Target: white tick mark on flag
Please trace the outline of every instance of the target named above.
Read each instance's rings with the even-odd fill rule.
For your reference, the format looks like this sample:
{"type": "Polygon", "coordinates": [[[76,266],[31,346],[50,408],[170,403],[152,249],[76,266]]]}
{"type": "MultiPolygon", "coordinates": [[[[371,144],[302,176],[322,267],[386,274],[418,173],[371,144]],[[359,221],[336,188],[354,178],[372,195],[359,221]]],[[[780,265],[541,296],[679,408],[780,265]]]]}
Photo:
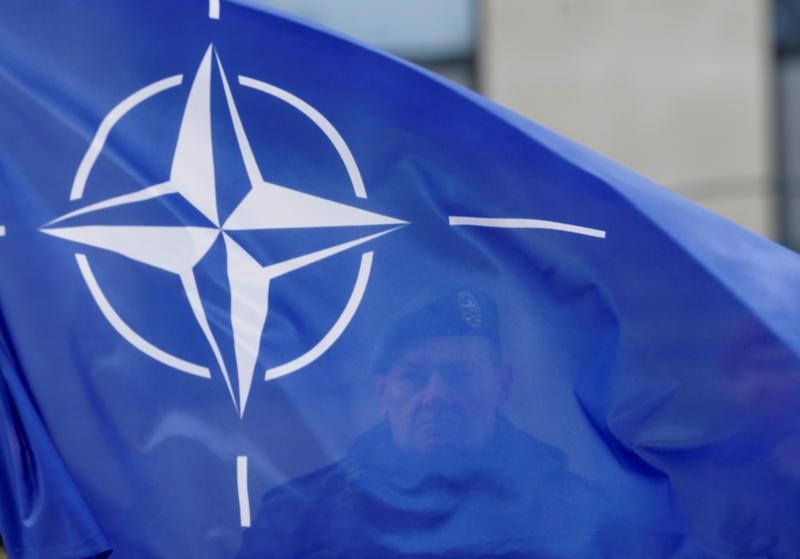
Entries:
{"type": "Polygon", "coordinates": [[[214,19],[219,19],[220,7],[219,0],[209,0],[209,18],[214,19]]]}
{"type": "Polygon", "coordinates": [[[0,226],[0,237],[1,237],[5,236],[6,232],[6,230],[5,226],[1,225],[0,226]]]}
{"type": "Polygon", "coordinates": [[[248,465],[248,456],[237,456],[237,485],[239,501],[240,515],[240,525],[246,528],[251,526],[250,508],[247,473],[248,465]]]}
{"type": "Polygon", "coordinates": [[[493,218],[462,216],[449,216],[449,224],[452,226],[467,226],[497,228],[520,229],[547,229],[599,238],[606,238],[606,231],[582,226],[559,222],[535,219],[505,218],[493,218]]]}

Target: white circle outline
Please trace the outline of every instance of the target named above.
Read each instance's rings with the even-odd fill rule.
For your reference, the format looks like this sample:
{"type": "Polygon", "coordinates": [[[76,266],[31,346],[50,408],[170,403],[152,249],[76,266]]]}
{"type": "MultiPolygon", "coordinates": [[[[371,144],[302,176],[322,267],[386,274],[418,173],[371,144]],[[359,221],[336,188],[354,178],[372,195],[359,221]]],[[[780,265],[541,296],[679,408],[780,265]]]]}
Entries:
{"type": "MultiPolygon", "coordinates": [[[[162,349],[148,341],[129,326],[115,310],[96,280],[88,256],[76,254],[79,270],[94,300],[104,317],[120,336],[137,349],[160,363],[180,371],[210,379],[210,370],[206,367],[180,358],[162,349]]],[[[101,122],[81,162],[74,178],[70,196],[71,201],[80,200],[83,196],[89,175],[105,145],[108,135],[117,123],[131,110],[152,97],[181,84],[183,80],[183,75],[176,75],[152,83],[140,89],[115,106],[101,122]]],[[[293,373],[316,360],[334,344],[348,326],[361,302],[367,286],[371,270],[373,251],[362,252],[358,273],[348,301],[334,324],[322,338],[310,349],[301,355],[283,364],[267,369],[263,378],[268,381],[293,373]]],[[[251,88],[279,99],[289,104],[306,116],[322,131],[331,143],[344,164],[356,196],[365,199],[367,195],[360,172],[350,150],[337,130],[322,114],[300,98],[278,87],[256,79],[239,76],[240,85],[251,88]]]]}

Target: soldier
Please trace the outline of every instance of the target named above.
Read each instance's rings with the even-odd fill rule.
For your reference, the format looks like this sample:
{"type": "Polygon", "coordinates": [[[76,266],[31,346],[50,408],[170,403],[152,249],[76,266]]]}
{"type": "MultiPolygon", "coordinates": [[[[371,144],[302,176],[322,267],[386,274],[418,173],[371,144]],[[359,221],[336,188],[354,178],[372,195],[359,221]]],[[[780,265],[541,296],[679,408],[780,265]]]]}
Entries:
{"type": "Polygon", "coordinates": [[[490,297],[474,289],[451,286],[406,309],[394,322],[379,344],[373,360],[378,377],[378,395],[383,422],[357,438],[344,459],[266,494],[254,529],[247,533],[240,557],[372,557],[417,556],[488,557],[593,556],[616,545],[613,516],[603,495],[566,469],[564,453],[517,429],[503,413],[513,374],[501,357],[498,310],[490,297]]]}

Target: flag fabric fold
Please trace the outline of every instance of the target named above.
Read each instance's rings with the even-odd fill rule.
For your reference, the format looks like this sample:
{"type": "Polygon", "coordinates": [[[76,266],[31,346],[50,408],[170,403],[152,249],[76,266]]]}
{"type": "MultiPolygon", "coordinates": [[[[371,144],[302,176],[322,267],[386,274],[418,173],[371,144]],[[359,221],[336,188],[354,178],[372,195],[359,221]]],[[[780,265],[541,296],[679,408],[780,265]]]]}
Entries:
{"type": "Polygon", "coordinates": [[[108,557],[109,546],[91,512],[71,478],[51,440],[24,386],[24,376],[18,375],[4,346],[0,346],[0,369],[3,373],[0,395],[3,431],[3,442],[0,494],[1,509],[0,522],[3,527],[3,543],[12,557],[108,557]]]}

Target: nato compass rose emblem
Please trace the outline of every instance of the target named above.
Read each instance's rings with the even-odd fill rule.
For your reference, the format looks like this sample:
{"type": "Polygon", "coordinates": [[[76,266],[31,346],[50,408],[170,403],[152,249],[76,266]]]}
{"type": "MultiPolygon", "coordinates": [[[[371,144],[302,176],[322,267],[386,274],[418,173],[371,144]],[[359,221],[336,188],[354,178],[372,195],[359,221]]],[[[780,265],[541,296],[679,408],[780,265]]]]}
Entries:
{"type": "MultiPolygon", "coordinates": [[[[138,190],[84,205],[43,225],[41,232],[76,243],[108,251],[177,277],[195,321],[210,348],[237,414],[243,418],[256,375],[269,381],[297,371],[316,360],[336,343],[357,311],[368,284],[373,255],[365,245],[406,225],[406,221],[269,182],[263,177],[236,104],[233,88],[214,46],[209,45],[190,83],[168,175],[161,181],[138,190]],[[350,294],[330,329],[300,355],[264,371],[257,371],[259,353],[270,306],[270,284],[276,279],[320,261],[354,249],[363,250],[350,294]],[[214,67],[222,88],[226,107],[246,176],[245,195],[226,217],[218,206],[219,186],[215,170],[211,96],[214,67]],[[363,232],[344,242],[329,242],[327,246],[262,264],[235,236],[241,232],[309,229],[326,231],[331,227],[363,232]],[[233,349],[233,368],[227,365],[209,319],[198,282],[197,269],[220,239],[225,249],[225,271],[230,298],[230,321],[233,349]],[[84,216],[81,222],[110,209],[134,205],[167,197],[179,197],[203,216],[209,225],[187,225],[184,221],[170,225],[69,225],[73,217],[84,216]]],[[[211,379],[209,363],[195,363],[154,344],[146,335],[136,331],[112,305],[85,254],[76,251],[77,268],[100,311],[116,332],[136,349],[176,371],[211,379]]],[[[355,199],[366,200],[367,192],[354,156],[333,124],[315,108],[290,92],[253,77],[238,76],[235,84],[278,100],[307,119],[334,149],[346,171],[355,199]]],[[[183,74],[167,77],[139,89],[117,105],[102,120],[78,168],[70,191],[70,201],[79,203],[83,200],[89,176],[115,127],[131,110],[184,83],[183,74]]],[[[450,226],[551,229],[602,238],[606,232],[570,224],[533,219],[448,216],[450,226]]],[[[249,498],[247,491],[247,456],[237,457],[237,478],[241,526],[250,526],[249,498]]],[[[465,320],[481,320],[473,304],[464,300],[465,320]]],[[[219,19],[219,0],[209,0],[209,18],[219,19]]],[[[0,225],[0,238],[6,230],[0,225]]]]}
{"type": "MultiPolygon", "coordinates": [[[[52,220],[42,230],[47,234],[113,252],[178,276],[195,319],[210,346],[233,403],[240,415],[244,414],[254,378],[262,334],[268,316],[270,284],[275,279],[319,261],[360,246],[402,226],[404,221],[307,194],[264,180],[259,169],[220,58],[212,45],[208,48],[193,79],[185,107],[169,175],[164,182],[89,205],[52,220]],[[211,121],[212,64],[217,67],[235,136],[246,172],[249,190],[230,215],[221,221],[217,201],[211,121]],[[287,229],[353,227],[368,226],[371,232],[325,248],[262,265],[231,235],[236,232],[287,229]],[[133,226],[121,225],[61,226],[72,217],[177,194],[208,219],[212,226],[133,226]],[[228,369],[209,323],[194,271],[221,236],[227,255],[226,269],[231,299],[230,313],[236,369],[228,369]]],[[[81,273],[99,309],[119,334],[139,350],[166,365],[183,372],[209,378],[209,367],[188,361],[159,348],[128,326],[106,297],[85,254],[75,256],[81,273]]],[[[347,145],[331,123],[310,105],[290,93],[268,83],[240,75],[239,84],[286,102],[312,121],[328,139],[345,165],[356,198],[367,198],[360,172],[347,145]]],[[[288,362],[268,369],[263,375],[268,381],[293,372],[312,362],[332,346],[353,317],[366,288],[373,254],[365,251],[349,300],[331,329],[309,350],[288,362]]],[[[154,96],[182,83],[182,76],[174,76],[144,87],[115,107],[103,121],[77,172],[70,198],[79,201],[83,195],[89,173],[116,122],[130,110],[154,96]]]]}

